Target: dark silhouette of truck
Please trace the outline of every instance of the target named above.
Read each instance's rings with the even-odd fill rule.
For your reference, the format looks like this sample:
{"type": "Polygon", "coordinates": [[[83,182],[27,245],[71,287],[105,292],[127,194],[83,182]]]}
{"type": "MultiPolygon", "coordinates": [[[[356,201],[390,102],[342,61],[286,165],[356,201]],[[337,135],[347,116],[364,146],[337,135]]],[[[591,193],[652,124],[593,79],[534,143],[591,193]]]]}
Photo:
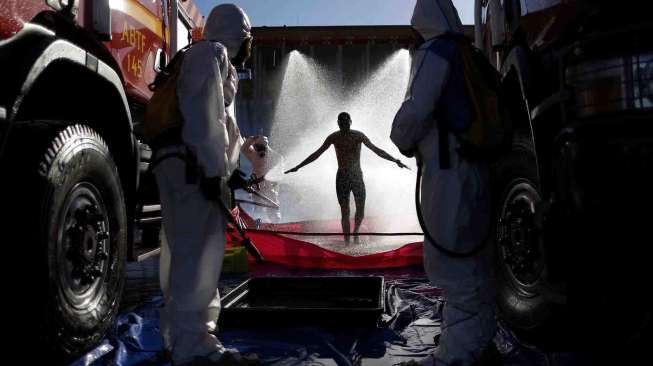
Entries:
{"type": "Polygon", "coordinates": [[[653,166],[653,18],[645,2],[558,0],[478,0],[476,4],[476,44],[501,73],[506,96],[505,105],[515,127],[511,151],[494,168],[494,202],[497,275],[499,294],[498,303],[502,318],[516,330],[531,336],[551,338],[551,331],[557,332],[557,338],[573,337],[591,329],[611,341],[633,342],[644,339],[645,328],[649,333],[653,307],[648,292],[651,273],[653,166]],[[608,315],[615,318],[608,325],[600,320],[608,315]]]}
{"type": "Polygon", "coordinates": [[[3,278],[11,285],[2,290],[10,309],[6,312],[21,322],[17,328],[9,328],[10,339],[36,350],[34,357],[52,352],[61,360],[77,355],[95,345],[102,339],[117,313],[124,284],[126,260],[136,261],[156,252],[159,244],[160,209],[156,187],[148,168],[151,150],[139,141],[138,127],[151,92],[148,85],[176,51],[191,41],[193,31],[200,28],[204,20],[191,0],[11,0],[1,2],[0,11],[0,198],[2,213],[0,242],[7,273],[3,278]],[[24,338],[15,331],[28,333],[24,338]]]}

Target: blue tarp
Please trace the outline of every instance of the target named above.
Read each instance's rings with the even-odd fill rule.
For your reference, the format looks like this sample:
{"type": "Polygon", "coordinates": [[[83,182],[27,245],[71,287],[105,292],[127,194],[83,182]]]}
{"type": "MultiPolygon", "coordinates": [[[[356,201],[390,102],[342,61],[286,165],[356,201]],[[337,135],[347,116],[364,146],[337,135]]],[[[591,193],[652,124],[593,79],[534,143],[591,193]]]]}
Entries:
{"type": "MultiPolygon", "coordinates": [[[[375,329],[344,329],[337,330],[311,327],[280,329],[223,329],[217,336],[226,347],[235,348],[242,352],[258,354],[264,365],[292,366],[299,365],[396,365],[404,361],[421,359],[434,351],[440,331],[441,298],[438,289],[431,287],[419,269],[414,269],[402,272],[385,273],[386,290],[386,310],[375,329]]],[[[158,328],[159,310],[162,304],[162,298],[157,296],[133,311],[120,316],[107,339],[97,348],[72,365],[77,366],[88,365],[109,366],[168,365],[162,358],[162,344],[158,328]]],[[[582,360],[577,356],[561,354],[548,354],[520,342],[502,326],[496,338],[497,347],[504,356],[504,365],[582,365],[582,360]]],[[[225,293],[247,278],[235,276],[221,281],[221,290],[225,293]]],[[[324,275],[361,275],[361,273],[349,271],[330,272],[324,275]]],[[[293,272],[294,275],[315,275],[315,273],[293,272]]],[[[376,272],[371,274],[378,275],[383,273],[376,272]]]]}

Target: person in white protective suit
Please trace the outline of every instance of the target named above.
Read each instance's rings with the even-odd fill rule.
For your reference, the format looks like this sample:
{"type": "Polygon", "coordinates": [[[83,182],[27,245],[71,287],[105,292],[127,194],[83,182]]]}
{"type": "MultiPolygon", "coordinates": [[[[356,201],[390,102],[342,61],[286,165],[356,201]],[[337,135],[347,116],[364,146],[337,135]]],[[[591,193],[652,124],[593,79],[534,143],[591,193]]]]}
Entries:
{"type": "MultiPolygon", "coordinates": [[[[252,179],[255,183],[252,188],[256,190],[261,194],[278,204],[279,188],[278,180],[283,171],[284,159],[280,154],[272,149],[269,145],[269,139],[265,136],[249,136],[245,141],[241,149],[241,153],[251,162],[252,168],[252,179]]],[[[281,213],[278,208],[268,207],[271,203],[263,199],[256,195],[252,195],[252,201],[263,205],[256,208],[253,213],[261,212],[266,220],[270,222],[279,222],[281,219],[281,213]]]]}
{"type": "Polygon", "coordinates": [[[154,160],[161,159],[154,170],[160,193],[165,238],[163,242],[160,260],[160,279],[165,305],[161,311],[161,331],[166,349],[171,353],[173,365],[195,365],[256,364],[256,358],[242,356],[235,350],[225,349],[214,335],[221,304],[217,288],[224,258],[226,219],[219,206],[220,196],[228,196],[227,180],[232,183],[241,179],[236,170],[242,139],[234,119],[233,106],[238,84],[237,72],[233,65],[243,63],[251,52],[250,22],[243,10],[233,4],[224,4],[213,8],[206,22],[202,40],[192,46],[185,54],[177,83],[178,105],[184,121],[176,143],[168,143],[156,150],[154,160]]]}
{"type": "MultiPolygon", "coordinates": [[[[464,93],[464,77],[461,59],[456,57],[456,45],[450,35],[462,34],[462,25],[455,8],[450,0],[417,0],[411,24],[424,41],[414,52],[409,87],[406,97],[394,119],[390,138],[403,154],[410,156],[415,155],[422,167],[421,202],[423,216],[428,230],[438,244],[451,251],[463,253],[478,247],[486,237],[489,226],[489,172],[486,164],[461,159],[456,149],[456,136],[447,133],[449,152],[449,169],[441,167],[439,129],[440,123],[457,125],[471,112],[471,106],[464,93]]],[[[432,355],[420,361],[421,365],[485,365],[495,361],[498,354],[492,342],[496,331],[493,278],[489,245],[472,257],[462,258],[451,257],[435,248],[425,237],[424,252],[424,266],[430,281],[443,290],[444,300],[442,331],[438,347],[432,355]]]]}

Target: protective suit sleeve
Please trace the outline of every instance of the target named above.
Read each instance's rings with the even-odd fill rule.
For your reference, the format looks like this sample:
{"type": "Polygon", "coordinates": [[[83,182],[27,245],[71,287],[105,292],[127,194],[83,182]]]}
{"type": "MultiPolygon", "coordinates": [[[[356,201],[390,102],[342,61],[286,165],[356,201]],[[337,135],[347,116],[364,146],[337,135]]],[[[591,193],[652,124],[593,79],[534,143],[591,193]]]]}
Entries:
{"type": "Polygon", "coordinates": [[[229,70],[223,66],[228,62],[226,58],[226,52],[220,52],[220,48],[209,42],[200,42],[186,52],[177,84],[177,93],[180,110],[184,118],[182,137],[185,144],[196,155],[206,177],[227,176],[227,164],[226,149],[228,142],[228,137],[226,129],[226,114],[223,91],[223,79],[222,70],[229,70]]]}
{"type": "Polygon", "coordinates": [[[394,118],[390,137],[394,144],[403,152],[414,151],[418,142],[425,136],[430,129],[435,127],[435,122],[433,118],[433,113],[449,75],[450,66],[448,61],[423,46],[415,52],[411,68],[411,78],[405,100],[394,118]]]}

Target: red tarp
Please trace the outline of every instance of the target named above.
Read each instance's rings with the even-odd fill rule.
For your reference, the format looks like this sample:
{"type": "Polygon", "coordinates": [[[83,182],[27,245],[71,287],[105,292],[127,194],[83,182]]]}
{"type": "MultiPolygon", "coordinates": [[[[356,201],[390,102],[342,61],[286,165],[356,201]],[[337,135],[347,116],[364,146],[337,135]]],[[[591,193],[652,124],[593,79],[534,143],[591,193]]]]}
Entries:
{"type": "MultiPolygon", "coordinates": [[[[407,240],[405,245],[393,250],[357,256],[340,253],[323,248],[315,244],[285,235],[266,232],[249,231],[247,234],[261,253],[267,262],[293,267],[304,268],[329,269],[366,269],[400,267],[422,264],[422,242],[411,242],[407,240]]],[[[312,232],[336,232],[340,230],[339,222],[331,221],[308,221],[284,224],[264,224],[258,228],[273,231],[312,232]],[[334,228],[339,230],[320,231],[315,229],[334,228]]],[[[234,209],[234,216],[246,227],[255,227],[255,221],[243,210],[234,209]]],[[[414,240],[414,236],[409,238],[414,240]]]]}

